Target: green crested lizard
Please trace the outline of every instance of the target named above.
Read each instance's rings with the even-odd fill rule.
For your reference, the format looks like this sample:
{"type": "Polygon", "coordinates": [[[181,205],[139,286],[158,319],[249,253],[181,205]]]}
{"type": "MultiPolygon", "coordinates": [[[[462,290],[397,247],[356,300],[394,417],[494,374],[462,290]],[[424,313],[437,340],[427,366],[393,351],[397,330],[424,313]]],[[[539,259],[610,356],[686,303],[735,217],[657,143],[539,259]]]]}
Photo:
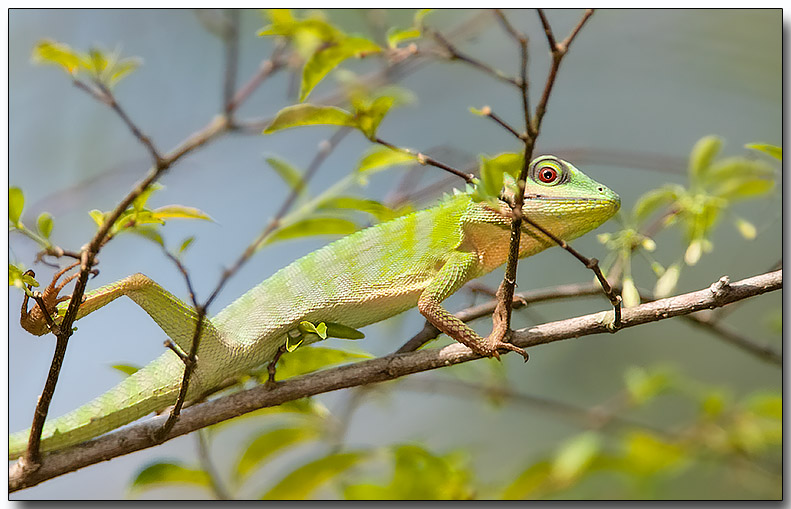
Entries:
{"type": "MultiPolygon", "coordinates": [[[[355,329],[389,318],[415,306],[438,329],[483,356],[496,356],[501,348],[525,354],[524,350],[503,341],[503,334],[493,333],[485,339],[442,307],[441,302],[471,280],[492,271],[506,262],[510,235],[510,208],[504,201],[498,205],[476,201],[472,192],[451,195],[434,206],[360,231],[340,239],[288,265],[226,307],[212,319],[204,318],[196,368],[189,383],[188,400],[208,392],[230,377],[248,372],[272,361],[291,336],[309,344],[320,339],[318,335],[299,331],[301,322],[338,324],[341,330],[355,329]]],[[[175,403],[185,366],[176,353],[170,350],[88,404],[46,423],[42,434],[41,451],[52,451],[85,441],[175,403]]],[[[548,155],[532,160],[525,189],[524,215],[562,239],[571,240],[600,226],[618,210],[621,201],[616,193],[586,176],[569,163],[548,155]]],[[[142,307],[182,350],[189,351],[197,320],[197,312],[141,273],[87,293],[76,318],[82,318],[124,294],[142,307]]],[[[552,246],[554,242],[523,222],[519,257],[527,257],[552,246]]],[[[23,304],[21,324],[29,332],[40,336],[48,332],[45,316],[38,305],[27,312],[27,298],[23,304]]],[[[9,435],[9,459],[23,455],[27,445],[29,429],[9,435]]],[[[59,273],[44,293],[46,307],[51,310],[68,298],[57,296],[67,280],[56,286],[59,273]]]]}

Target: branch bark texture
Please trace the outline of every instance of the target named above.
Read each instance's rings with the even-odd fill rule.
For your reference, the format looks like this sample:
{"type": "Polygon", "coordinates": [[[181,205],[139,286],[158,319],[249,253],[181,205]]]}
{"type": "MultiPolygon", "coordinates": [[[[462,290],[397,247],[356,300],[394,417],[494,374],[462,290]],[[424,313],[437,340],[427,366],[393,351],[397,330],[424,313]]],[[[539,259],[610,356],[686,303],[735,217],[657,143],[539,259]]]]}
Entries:
{"type": "MultiPolygon", "coordinates": [[[[288,401],[341,389],[390,380],[414,373],[474,360],[479,357],[461,344],[453,344],[443,348],[401,353],[321,371],[287,380],[271,388],[263,385],[188,408],[165,439],[171,439],[260,408],[278,405],[288,401]]],[[[25,475],[16,462],[9,469],[9,492],[32,486],[49,479],[90,465],[153,446],[152,436],[162,425],[167,416],[162,415],[61,451],[45,455],[38,470],[25,475]]],[[[622,327],[627,328],[707,309],[711,309],[782,288],[782,269],[731,283],[724,277],[705,289],[648,303],[624,310],[622,318],[622,327]]],[[[566,339],[607,332],[606,311],[513,331],[512,342],[521,347],[529,347],[566,339]]]]}

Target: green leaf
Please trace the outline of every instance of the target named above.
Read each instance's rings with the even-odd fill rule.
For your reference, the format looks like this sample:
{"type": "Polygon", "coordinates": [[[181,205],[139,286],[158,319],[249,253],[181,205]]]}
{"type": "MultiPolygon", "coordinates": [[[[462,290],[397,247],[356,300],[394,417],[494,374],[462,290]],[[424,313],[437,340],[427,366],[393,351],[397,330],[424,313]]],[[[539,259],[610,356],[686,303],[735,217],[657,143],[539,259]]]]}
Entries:
{"type": "Polygon", "coordinates": [[[769,192],[774,186],[774,180],[756,179],[749,179],[745,180],[730,180],[726,182],[713,191],[714,195],[727,200],[735,200],[752,198],[769,192]]]}
{"type": "Polygon", "coordinates": [[[662,471],[675,469],[679,467],[684,456],[684,450],[680,447],[663,440],[646,431],[632,431],[626,436],[627,462],[632,472],[647,475],[654,475],[662,471]]]}
{"type": "Polygon", "coordinates": [[[185,239],[180,246],[178,250],[178,254],[180,255],[184,253],[191,245],[194,242],[195,238],[194,236],[190,236],[185,239]]]}
{"type": "Polygon", "coordinates": [[[73,75],[79,68],[85,65],[85,60],[84,56],[73,50],[68,45],[50,40],[40,40],[34,48],[32,57],[34,62],[57,65],[61,67],[68,73],[73,75]]]}
{"type": "Polygon", "coordinates": [[[716,136],[707,136],[700,139],[694,146],[691,153],[689,161],[689,171],[691,182],[700,182],[711,164],[714,158],[719,152],[723,143],[722,139],[716,136]]]}
{"type": "Polygon", "coordinates": [[[782,148],[773,145],[765,144],[757,144],[749,144],[745,145],[745,147],[763,152],[776,159],[782,160],[782,148]]]}
{"type": "Polygon", "coordinates": [[[702,255],[703,249],[703,239],[695,239],[690,242],[685,252],[684,259],[685,263],[690,266],[694,266],[700,259],[702,255]]]}
{"type": "Polygon", "coordinates": [[[97,226],[101,227],[104,223],[105,219],[105,214],[99,210],[95,209],[94,209],[90,211],[89,212],[90,217],[94,220],[97,225],[97,226]]]}
{"type": "Polygon", "coordinates": [[[600,450],[602,445],[601,437],[595,432],[591,431],[580,434],[572,439],[563,446],[554,459],[551,472],[553,477],[562,482],[567,482],[578,477],[583,474],[600,450]]]}
{"type": "Polygon", "coordinates": [[[321,321],[317,326],[311,322],[307,321],[301,321],[298,326],[298,330],[303,333],[314,334],[320,337],[321,341],[327,338],[327,327],[325,323],[321,321]]]}
{"type": "Polygon", "coordinates": [[[750,395],[747,400],[747,408],[759,415],[771,419],[782,420],[783,401],[781,395],[767,392],[761,392],[750,395]]]}
{"type": "Polygon", "coordinates": [[[356,360],[372,358],[371,354],[352,352],[325,347],[312,346],[302,348],[282,357],[277,367],[277,375],[281,380],[309,373],[324,368],[356,360]]]}
{"type": "Polygon", "coordinates": [[[434,11],[434,9],[428,8],[420,9],[415,13],[414,20],[414,24],[419,27],[422,26],[423,21],[426,16],[430,13],[434,11]]]}
{"type": "Polygon", "coordinates": [[[164,240],[158,230],[158,226],[142,225],[136,225],[136,226],[119,230],[122,232],[129,232],[133,233],[164,247],[164,240]]]}
{"type": "Polygon", "coordinates": [[[158,183],[153,183],[145,189],[133,200],[131,208],[136,211],[143,211],[150,197],[153,193],[158,191],[164,188],[164,186],[158,183]]]}
{"type": "Polygon", "coordinates": [[[246,446],[242,455],[236,463],[236,473],[238,477],[245,478],[272,457],[286,449],[295,445],[319,437],[320,433],[315,427],[307,426],[300,427],[287,427],[272,429],[259,434],[246,446]]]}
{"type": "Polygon", "coordinates": [[[14,286],[22,290],[26,293],[30,295],[30,293],[26,285],[37,287],[40,285],[31,274],[25,274],[25,270],[21,267],[8,263],[9,271],[9,286],[14,286]]]}
{"type": "Polygon", "coordinates": [[[346,235],[357,231],[357,225],[350,221],[344,219],[329,217],[313,217],[304,219],[295,223],[285,226],[274,233],[263,243],[265,245],[280,241],[304,237],[322,235],[346,235]]]}
{"type": "Polygon", "coordinates": [[[638,199],[633,208],[633,215],[636,223],[640,223],[646,219],[660,207],[671,203],[678,199],[680,189],[676,186],[666,186],[661,188],[652,190],[645,193],[638,199]]]}
{"type": "Polygon", "coordinates": [[[741,180],[753,178],[763,178],[772,179],[776,174],[775,169],[769,164],[763,161],[759,161],[748,159],[744,157],[727,157],[719,160],[712,164],[707,174],[707,182],[714,184],[719,183],[723,183],[730,180],[741,180]]]}
{"type": "Polygon", "coordinates": [[[304,338],[300,337],[294,338],[287,336],[285,346],[286,352],[291,353],[297,350],[298,347],[304,342],[304,338]]]}
{"type": "Polygon", "coordinates": [[[421,32],[419,29],[415,28],[400,29],[392,26],[387,33],[387,43],[390,48],[395,48],[402,42],[406,40],[413,39],[421,37],[421,32]]]}
{"type": "Polygon", "coordinates": [[[130,487],[132,491],[141,491],[150,488],[164,485],[175,484],[187,484],[209,488],[211,484],[208,473],[199,469],[191,469],[175,463],[157,462],[146,467],[137,475],[130,487]]]}
{"type": "Polygon", "coordinates": [[[304,464],[287,475],[271,489],[263,494],[260,498],[268,500],[303,500],[307,498],[318,488],[357,464],[366,455],[356,452],[332,454],[304,464]]]}
{"type": "Polygon", "coordinates": [[[531,465],[525,470],[507,487],[502,496],[504,500],[518,500],[528,498],[546,487],[549,483],[553,465],[549,461],[543,460],[531,465]]]}
{"type": "Polygon", "coordinates": [[[9,221],[15,226],[19,227],[19,220],[20,220],[24,205],[24,195],[21,189],[17,187],[9,187],[9,221]]]}
{"type": "Polygon", "coordinates": [[[353,116],[349,113],[339,108],[331,106],[318,106],[310,104],[298,104],[281,109],[268,127],[262,133],[269,134],[279,130],[300,126],[313,125],[336,125],[356,127],[357,123],[353,116]]]}
{"type": "Polygon", "coordinates": [[[51,215],[47,212],[42,212],[37,219],[37,228],[39,232],[45,239],[49,238],[53,228],[53,219],[51,215]]]}
{"type": "Polygon", "coordinates": [[[361,331],[338,323],[330,322],[324,322],[327,327],[327,333],[328,337],[355,340],[362,339],[366,336],[361,331]]]}
{"type": "Polygon", "coordinates": [[[702,398],[700,406],[702,413],[709,418],[716,418],[720,416],[724,410],[727,402],[727,397],[725,393],[719,390],[713,390],[707,392],[702,398]]]}
{"type": "Polygon", "coordinates": [[[360,57],[364,55],[381,51],[380,47],[370,40],[360,37],[347,37],[314,53],[306,63],[303,70],[299,99],[300,102],[304,101],[316,85],[334,68],[346,59],[353,57],[360,57]]]}
{"type": "Polygon", "coordinates": [[[124,364],[117,364],[112,366],[112,368],[121,372],[128,376],[133,374],[140,370],[139,366],[124,364]]]}
{"type": "Polygon", "coordinates": [[[626,388],[630,396],[635,404],[642,404],[653,398],[668,387],[671,380],[671,375],[669,371],[660,369],[650,372],[643,367],[631,366],[626,371],[624,377],[626,388]]]}
{"type": "Polygon", "coordinates": [[[359,109],[355,112],[357,120],[358,127],[368,139],[374,140],[377,129],[382,120],[389,110],[393,105],[395,101],[394,97],[384,96],[376,98],[366,109],[359,109]]]}
{"type": "Polygon", "coordinates": [[[370,174],[382,171],[392,166],[406,164],[415,162],[417,158],[415,155],[399,151],[393,150],[387,147],[381,147],[377,146],[369,150],[360,161],[356,169],[360,173],[370,174]]]}
{"type": "Polygon", "coordinates": [[[407,210],[394,210],[377,201],[349,196],[342,196],[327,199],[321,202],[316,210],[328,211],[339,210],[357,210],[371,215],[381,222],[390,220],[400,216],[409,211],[407,210]]]}
{"type": "Polygon", "coordinates": [[[163,221],[167,219],[198,219],[202,220],[213,221],[211,217],[206,214],[202,211],[196,208],[179,205],[169,205],[155,209],[152,211],[154,218],[163,221]]]}
{"type": "Polygon", "coordinates": [[[291,189],[298,191],[302,190],[304,185],[303,177],[301,172],[284,160],[276,157],[267,157],[266,161],[291,189]]]}

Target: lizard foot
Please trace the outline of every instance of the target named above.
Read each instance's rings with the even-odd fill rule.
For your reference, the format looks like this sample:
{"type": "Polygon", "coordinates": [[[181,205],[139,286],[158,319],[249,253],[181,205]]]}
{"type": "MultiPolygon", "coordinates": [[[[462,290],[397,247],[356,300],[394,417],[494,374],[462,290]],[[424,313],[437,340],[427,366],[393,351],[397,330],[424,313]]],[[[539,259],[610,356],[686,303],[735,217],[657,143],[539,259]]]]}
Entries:
{"type": "MultiPolygon", "coordinates": [[[[79,273],[72,274],[59,283],[58,280],[67,272],[80,264],[80,262],[76,262],[58,272],[54,275],[52,280],[40,295],[40,299],[29,312],[28,309],[28,302],[29,296],[25,294],[22,305],[20,321],[21,326],[27,331],[37,336],[41,336],[49,332],[48,316],[54,320],[53,313],[56,317],[56,307],[58,303],[68,300],[71,296],[59,296],[59,294],[66,284],[67,284],[79,275],[79,273]],[[41,308],[43,303],[44,309],[41,308]]],[[[27,271],[33,275],[32,271],[27,271]]]]}
{"type": "Polygon", "coordinates": [[[493,357],[500,360],[500,354],[499,350],[506,350],[516,352],[524,358],[524,362],[529,361],[529,354],[523,349],[508,342],[503,341],[494,335],[490,335],[489,337],[478,343],[472,348],[474,352],[480,355],[488,357],[493,357]]]}

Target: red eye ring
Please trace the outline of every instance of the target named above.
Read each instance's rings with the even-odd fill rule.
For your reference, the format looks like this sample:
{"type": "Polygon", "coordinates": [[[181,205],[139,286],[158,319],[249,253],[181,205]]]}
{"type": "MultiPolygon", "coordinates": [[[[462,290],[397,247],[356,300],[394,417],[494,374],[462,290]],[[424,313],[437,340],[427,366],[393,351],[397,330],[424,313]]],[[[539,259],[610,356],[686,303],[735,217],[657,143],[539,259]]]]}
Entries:
{"type": "Polygon", "coordinates": [[[536,174],[538,178],[541,182],[549,184],[553,182],[557,179],[558,175],[558,171],[554,168],[550,166],[546,166],[539,168],[536,174]]]}

